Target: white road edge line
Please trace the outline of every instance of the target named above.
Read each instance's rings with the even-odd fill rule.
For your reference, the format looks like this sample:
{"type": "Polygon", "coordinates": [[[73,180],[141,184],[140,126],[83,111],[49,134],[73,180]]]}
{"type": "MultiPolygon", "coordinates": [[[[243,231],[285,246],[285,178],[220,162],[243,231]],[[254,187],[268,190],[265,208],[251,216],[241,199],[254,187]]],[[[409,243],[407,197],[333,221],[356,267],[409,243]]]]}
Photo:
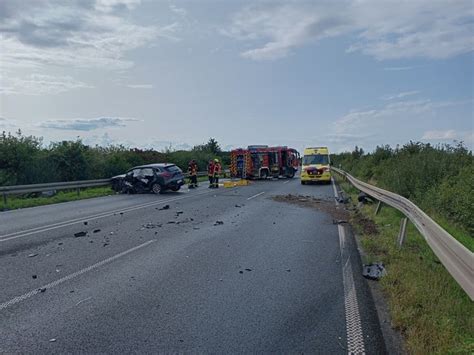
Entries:
{"type": "Polygon", "coordinates": [[[248,198],[246,199],[249,200],[254,199],[255,198],[265,193],[266,192],[261,192],[248,198]]]}
{"type": "MultiPolygon", "coordinates": [[[[343,277],[344,297],[346,324],[347,348],[348,354],[365,354],[365,348],[360,315],[352,269],[350,255],[347,255],[345,247],[345,243],[346,237],[344,225],[338,225],[339,242],[340,246],[341,262],[343,269],[343,277]]],[[[335,197],[338,197],[337,191],[333,178],[332,183],[334,191],[335,197]]],[[[339,204],[336,199],[336,205],[340,205],[339,204]]]]}
{"type": "Polygon", "coordinates": [[[78,271],[68,275],[62,278],[24,294],[20,296],[15,297],[8,301],[4,302],[0,304],[0,311],[20,302],[32,297],[33,296],[44,291],[52,288],[61,284],[65,282],[73,279],[83,274],[100,267],[117,259],[130,253],[146,246],[156,241],[155,240],[151,240],[144,243],[108,258],[101,261],[78,271]]]}
{"type": "Polygon", "coordinates": [[[108,217],[121,212],[130,212],[139,209],[170,202],[202,195],[211,193],[207,191],[203,193],[189,195],[163,200],[151,202],[136,206],[129,207],[121,209],[89,216],[74,219],[67,221],[60,222],[44,226],[37,227],[0,236],[0,242],[4,242],[10,240],[34,234],[52,230],[60,228],[87,221],[108,217]]]}
{"type": "Polygon", "coordinates": [[[284,182],[282,183],[285,184],[286,184],[290,182],[292,180],[288,180],[284,182]]]}

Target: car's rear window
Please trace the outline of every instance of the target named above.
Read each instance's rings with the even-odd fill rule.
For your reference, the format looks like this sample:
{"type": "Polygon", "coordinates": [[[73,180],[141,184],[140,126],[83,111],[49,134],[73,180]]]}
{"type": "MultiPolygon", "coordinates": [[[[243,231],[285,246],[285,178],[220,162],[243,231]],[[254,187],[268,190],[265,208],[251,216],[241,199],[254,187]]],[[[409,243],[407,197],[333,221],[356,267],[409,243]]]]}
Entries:
{"type": "Polygon", "coordinates": [[[172,166],[166,166],[164,169],[169,172],[175,173],[176,172],[181,172],[181,169],[175,165],[170,165],[172,166]]]}

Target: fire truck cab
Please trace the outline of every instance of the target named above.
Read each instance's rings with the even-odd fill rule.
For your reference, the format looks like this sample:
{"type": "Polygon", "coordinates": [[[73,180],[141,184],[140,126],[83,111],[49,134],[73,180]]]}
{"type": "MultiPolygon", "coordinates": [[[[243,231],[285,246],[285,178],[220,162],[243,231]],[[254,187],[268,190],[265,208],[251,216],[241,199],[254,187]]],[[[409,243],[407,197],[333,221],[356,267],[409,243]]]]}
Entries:
{"type": "Polygon", "coordinates": [[[282,177],[293,178],[298,168],[299,162],[299,154],[296,150],[285,146],[277,147],[271,147],[259,145],[257,146],[248,146],[247,149],[238,149],[231,151],[231,175],[235,177],[253,179],[265,179],[269,177],[273,177],[277,178],[282,177]]]}

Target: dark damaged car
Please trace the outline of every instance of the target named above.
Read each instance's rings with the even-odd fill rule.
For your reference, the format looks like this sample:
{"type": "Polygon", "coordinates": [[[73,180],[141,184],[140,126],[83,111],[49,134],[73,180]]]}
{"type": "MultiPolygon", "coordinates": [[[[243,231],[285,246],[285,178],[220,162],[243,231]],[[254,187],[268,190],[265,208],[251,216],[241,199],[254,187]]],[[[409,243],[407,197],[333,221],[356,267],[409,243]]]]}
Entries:
{"type": "Polygon", "coordinates": [[[151,192],[157,194],[162,193],[167,190],[178,191],[185,183],[185,179],[182,170],[174,164],[163,163],[161,164],[152,164],[134,167],[126,172],[125,174],[116,176],[112,178],[112,188],[116,191],[127,193],[140,193],[151,192]]]}

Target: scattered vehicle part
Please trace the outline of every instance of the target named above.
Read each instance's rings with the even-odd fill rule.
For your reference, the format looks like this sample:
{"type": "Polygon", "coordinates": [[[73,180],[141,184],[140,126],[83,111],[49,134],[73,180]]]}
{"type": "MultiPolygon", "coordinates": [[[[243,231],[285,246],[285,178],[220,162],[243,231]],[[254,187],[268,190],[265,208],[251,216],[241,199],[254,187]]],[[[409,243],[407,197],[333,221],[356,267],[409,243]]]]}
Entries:
{"type": "Polygon", "coordinates": [[[358,196],[358,201],[361,203],[365,204],[370,202],[371,204],[373,201],[372,197],[371,197],[365,193],[364,192],[360,192],[358,196]]]}
{"type": "Polygon", "coordinates": [[[223,221],[217,221],[213,224],[215,225],[213,226],[222,225],[225,223],[223,221]]]}
{"type": "Polygon", "coordinates": [[[363,276],[366,278],[373,280],[378,280],[382,277],[386,275],[387,273],[384,267],[383,263],[374,263],[370,264],[364,264],[363,267],[363,276]]]}
{"type": "Polygon", "coordinates": [[[83,231],[79,232],[78,232],[74,234],[74,237],[83,237],[87,235],[87,232],[83,231]]]}
{"type": "Polygon", "coordinates": [[[158,209],[158,208],[156,209],[161,210],[166,210],[170,209],[170,206],[168,205],[167,205],[163,206],[163,207],[158,209]]]}
{"type": "Polygon", "coordinates": [[[32,275],[33,280],[34,279],[37,279],[37,275],[32,275]]]}
{"type": "Polygon", "coordinates": [[[45,289],[47,288],[43,287],[38,290],[42,293],[43,293],[47,290],[45,289]]]}
{"type": "Polygon", "coordinates": [[[88,221],[84,221],[83,223],[84,225],[88,225],[88,221]]]}
{"type": "Polygon", "coordinates": [[[101,229],[96,229],[92,231],[94,232],[92,233],[97,233],[101,231],[101,229]]]}
{"type": "Polygon", "coordinates": [[[31,257],[29,258],[37,256],[39,254],[35,253],[31,253],[33,254],[29,254],[28,257],[31,257]]]}

